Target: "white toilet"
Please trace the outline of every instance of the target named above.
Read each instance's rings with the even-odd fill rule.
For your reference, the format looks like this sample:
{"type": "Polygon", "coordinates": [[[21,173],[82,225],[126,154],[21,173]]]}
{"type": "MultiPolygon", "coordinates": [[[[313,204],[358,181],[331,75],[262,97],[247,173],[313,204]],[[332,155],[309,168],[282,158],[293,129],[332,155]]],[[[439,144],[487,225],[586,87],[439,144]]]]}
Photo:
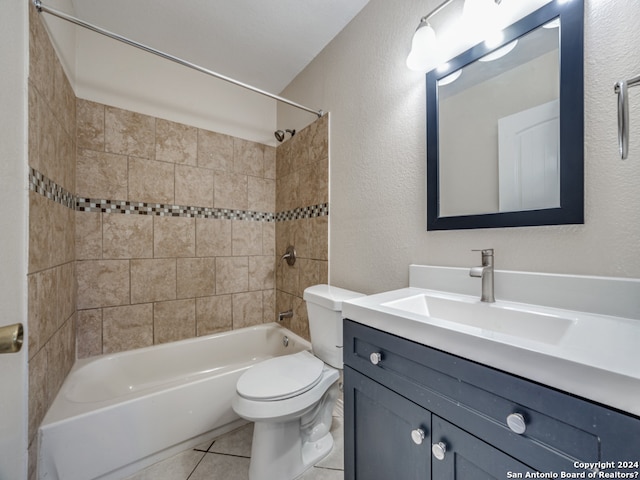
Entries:
{"type": "Polygon", "coordinates": [[[338,384],[339,370],[343,368],[342,355],[342,301],[363,296],[359,293],[327,285],[316,285],[305,289],[303,297],[307,304],[313,354],[306,351],[270,359],[253,366],[238,379],[233,408],[237,414],[246,419],[255,422],[249,476],[249,480],[292,480],[330,453],[333,446],[333,439],[330,432],[333,409],[339,394],[338,384]]]}

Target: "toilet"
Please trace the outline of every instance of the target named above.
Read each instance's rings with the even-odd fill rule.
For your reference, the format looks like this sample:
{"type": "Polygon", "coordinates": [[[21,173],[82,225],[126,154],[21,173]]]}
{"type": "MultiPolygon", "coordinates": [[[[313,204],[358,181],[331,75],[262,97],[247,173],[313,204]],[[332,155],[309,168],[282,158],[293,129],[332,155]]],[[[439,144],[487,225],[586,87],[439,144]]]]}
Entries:
{"type": "Polygon", "coordinates": [[[293,480],[330,453],[333,446],[333,438],[330,432],[333,409],[339,395],[339,380],[342,367],[342,302],[365,295],[325,284],[306,288],[303,297],[307,304],[312,350],[273,358],[257,364],[245,372],[238,380],[232,405],[235,412],[245,419],[255,422],[249,473],[249,480],[293,480]]]}

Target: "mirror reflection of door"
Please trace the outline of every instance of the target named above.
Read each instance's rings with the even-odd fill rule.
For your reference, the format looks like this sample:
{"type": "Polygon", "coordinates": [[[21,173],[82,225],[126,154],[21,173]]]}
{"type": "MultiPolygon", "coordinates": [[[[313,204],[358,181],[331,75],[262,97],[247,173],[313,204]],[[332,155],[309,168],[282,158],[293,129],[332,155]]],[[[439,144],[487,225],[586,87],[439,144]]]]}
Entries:
{"type": "Polygon", "coordinates": [[[513,42],[469,64],[438,82],[439,216],[443,217],[554,208],[559,207],[559,122],[557,112],[559,104],[559,29],[544,25],[533,30],[513,42]],[[556,120],[547,122],[530,118],[539,106],[551,103],[556,105],[556,120]],[[499,150],[510,129],[505,125],[513,120],[519,123],[509,135],[518,135],[511,140],[530,145],[533,150],[518,150],[515,145],[499,150]],[[556,171],[556,180],[541,181],[540,177],[552,167],[540,165],[543,157],[551,162],[548,152],[553,152],[556,171]],[[539,161],[530,166],[525,160],[539,157],[539,161]],[[507,158],[507,151],[516,152],[516,158],[507,158]],[[549,136],[551,144],[543,145],[543,140],[549,136]],[[512,182],[508,185],[505,179],[510,176],[512,182]],[[505,132],[500,134],[500,121],[505,132]],[[545,125],[534,126],[542,121],[545,125]],[[543,189],[535,191],[541,184],[543,189]],[[513,172],[507,175],[503,170],[513,172]],[[556,130],[549,132],[554,125],[556,130]]]}
{"type": "Polygon", "coordinates": [[[559,100],[550,102],[498,119],[499,159],[499,212],[506,212],[560,207],[559,121],[559,100]]]}

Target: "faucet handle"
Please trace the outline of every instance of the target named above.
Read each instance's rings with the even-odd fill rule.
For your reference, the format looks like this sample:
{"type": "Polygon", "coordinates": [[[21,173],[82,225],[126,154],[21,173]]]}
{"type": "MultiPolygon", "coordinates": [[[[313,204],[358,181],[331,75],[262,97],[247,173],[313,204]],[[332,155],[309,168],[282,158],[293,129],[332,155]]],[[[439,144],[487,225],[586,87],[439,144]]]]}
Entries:
{"type": "Polygon", "coordinates": [[[472,249],[471,251],[476,251],[482,252],[482,255],[494,255],[494,249],[492,248],[488,248],[490,249],[472,249]]]}

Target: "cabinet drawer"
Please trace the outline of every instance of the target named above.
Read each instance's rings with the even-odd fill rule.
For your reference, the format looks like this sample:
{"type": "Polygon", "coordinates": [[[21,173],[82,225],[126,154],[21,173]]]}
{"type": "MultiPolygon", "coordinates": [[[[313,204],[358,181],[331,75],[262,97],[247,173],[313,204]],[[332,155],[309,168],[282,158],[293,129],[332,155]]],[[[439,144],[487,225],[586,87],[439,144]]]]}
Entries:
{"type": "Polygon", "coordinates": [[[346,364],[471,433],[486,442],[540,470],[574,471],[574,461],[591,462],[637,458],[637,442],[640,437],[640,420],[514,376],[351,321],[344,321],[344,360],[346,364]],[[507,424],[507,418],[513,414],[520,415],[525,424],[525,431],[521,434],[514,433],[507,424]],[[620,441],[620,431],[630,435],[634,442],[620,441]],[[379,361],[375,365],[370,358],[371,354],[379,354],[379,361]],[[603,444],[603,437],[608,439],[607,445],[603,444]]]}

